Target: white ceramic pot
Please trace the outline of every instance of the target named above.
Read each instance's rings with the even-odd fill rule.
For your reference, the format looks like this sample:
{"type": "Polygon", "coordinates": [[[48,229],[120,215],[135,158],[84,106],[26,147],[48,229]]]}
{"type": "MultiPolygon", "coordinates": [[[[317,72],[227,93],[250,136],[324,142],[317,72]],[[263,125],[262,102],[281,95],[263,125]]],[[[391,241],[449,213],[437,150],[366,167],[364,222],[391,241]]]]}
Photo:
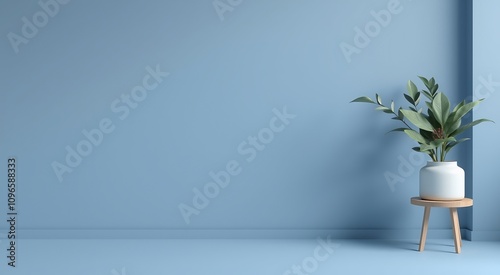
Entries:
{"type": "Polygon", "coordinates": [[[456,161],[438,162],[429,162],[420,171],[420,196],[422,199],[435,200],[459,200],[465,198],[465,173],[463,169],[458,166],[456,161]]]}

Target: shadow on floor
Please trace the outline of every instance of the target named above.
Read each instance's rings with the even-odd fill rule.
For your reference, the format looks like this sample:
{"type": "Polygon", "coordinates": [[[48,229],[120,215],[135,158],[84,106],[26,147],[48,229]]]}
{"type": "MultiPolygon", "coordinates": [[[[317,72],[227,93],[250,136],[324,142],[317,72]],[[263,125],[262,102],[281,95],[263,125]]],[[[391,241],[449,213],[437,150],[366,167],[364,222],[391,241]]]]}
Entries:
{"type": "MultiPolygon", "coordinates": [[[[355,240],[364,246],[368,246],[378,248],[405,250],[419,252],[419,241],[403,240],[355,240]]],[[[436,240],[432,239],[426,241],[424,252],[427,251],[441,252],[450,253],[455,253],[455,250],[453,240],[436,240]]]]}

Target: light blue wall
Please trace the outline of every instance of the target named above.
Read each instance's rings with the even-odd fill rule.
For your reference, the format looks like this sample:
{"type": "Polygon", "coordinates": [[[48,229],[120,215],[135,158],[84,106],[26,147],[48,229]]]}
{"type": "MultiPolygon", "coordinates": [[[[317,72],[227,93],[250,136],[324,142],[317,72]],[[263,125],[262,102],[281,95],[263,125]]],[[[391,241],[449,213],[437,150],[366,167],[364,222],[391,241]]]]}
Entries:
{"type": "Polygon", "coordinates": [[[498,197],[500,193],[500,172],[498,168],[498,157],[500,150],[498,143],[500,116],[498,109],[500,102],[500,54],[498,50],[500,46],[500,31],[497,26],[500,22],[497,12],[500,8],[500,2],[491,0],[485,1],[474,1],[474,48],[473,52],[474,64],[473,69],[474,97],[486,99],[482,105],[474,111],[474,119],[487,118],[494,120],[497,124],[475,128],[473,133],[474,155],[473,161],[474,179],[474,211],[473,215],[474,221],[473,239],[495,239],[500,240],[500,219],[497,214],[500,209],[500,201],[498,197]]]}
{"type": "MultiPolygon", "coordinates": [[[[25,44],[18,44],[18,54],[7,37],[10,32],[21,35],[24,16],[30,19],[41,10],[38,1],[2,2],[0,10],[2,97],[0,104],[0,155],[4,161],[9,156],[16,156],[18,163],[19,226],[25,229],[414,229],[420,228],[422,209],[409,204],[409,198],[418,194],[418,170],[425,162],[411,151],[413,143],[402,136],[384,136],[385,132],[399,125],[366,105],[347,103],[357,96],[379,93],[386,103],[391,97],[404,104],[401,94],[408,80],[418,81],[417,75],[434,76],[455,104],[467,91],[463,67],[465,37],[460,28],[464,6],[456,1],[394,1],[390,0],[336,1],[235,1],[222,1],[229,10],[219,16],[211,1],[72,1],[59,7],[59,11],[25,44]],[[211,181],[210,172],[222,171],[232,161],[239,163],[228,185],[186,224],[179,210],[179,204],[193,205],[193,187],[202,190],[211,181]],[[81,131],[97,128],[102,120],[109,132],[70,173],[63,173],[61,183],[52,168],[54,162],[66,164],[66,146],[74,148],[86,139],[81,131]],[[120,101],[122,96],[130,95],[149,73],[147,66],[170,73],[133,108],[120,101]],[[267,144],[257,150],[244,143],[260,133],[267,144]],[[381,10],[390,10],[392,18],[377,24],[372,12],[379,14],[381,10]],[[374,32],[369,40],[357,40],[356,27],[374,32]],[[285,109],[295,116],[284,124],[274,116],[285,109]],[[402,176],[403,181],[391,186],[385,176],[391,174],[402,176]],[[341,45],[358,46],[353,55],[342,54],[341,45]],[[398,172],[399,167],[408,161],[415,163],[398,172]]],[[[431,216],[431,229],[450,228],[448,212],[437,210],[431,216]]],[[[468,171],[468,150],[465,145],[455,156],[468,171]]],[[[493,110],[494,103],[490,102],[481,111],[493,110]]],[[[5,188],[0,188],[1,202],[6,198],[5,188]]],[[[5,203],[1,203],[1,216],[6,212],[5,203]]],[[[0,177],[5,178],[5,168],[0,170],[0,177]]]]}

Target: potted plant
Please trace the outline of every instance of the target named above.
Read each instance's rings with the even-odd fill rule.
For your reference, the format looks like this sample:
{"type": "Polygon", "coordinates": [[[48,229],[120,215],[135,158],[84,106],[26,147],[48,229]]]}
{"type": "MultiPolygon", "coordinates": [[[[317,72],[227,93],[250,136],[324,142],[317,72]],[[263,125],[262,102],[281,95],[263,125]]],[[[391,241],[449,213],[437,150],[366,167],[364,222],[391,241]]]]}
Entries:
{"type": "Polygon", "coordinates": [[[408,109],[401,108],[395,109],[394,100],[389,106],[384,105],[380,96],[376,93],[375,100],[365,96],[357,98],[350,102],[363,102],[377,105],[376,110],[392,115],[392,119],[401,121],[404,127],[394,129],[389,132],[398,131],[404,132],[409,137],[419,144],[411,149],[427,154],[431,160],[420,171],[420,195],[421,199],[438,200],[458,200],[465,197],[465,177],[464,170],[458,166],[456,161],[447,161],[446,156],[455,146],[469,139],[465,138],[457,139],[460,134],[472,127],[490,120],[486,119],[478,119],[462,126],[462,118],[483,100],[482,99],[468,103],[464,100],[452,108],[446,95],[438,90],[439,86],[433,78],[428,79],[418,76],[427,89],[419,91],[417,87],[412,81],[408,81],[407,92],[404,96],[409,103],[408,109]],[[420,108],[422,95],[426,98],[425,109],[420,108]]]}

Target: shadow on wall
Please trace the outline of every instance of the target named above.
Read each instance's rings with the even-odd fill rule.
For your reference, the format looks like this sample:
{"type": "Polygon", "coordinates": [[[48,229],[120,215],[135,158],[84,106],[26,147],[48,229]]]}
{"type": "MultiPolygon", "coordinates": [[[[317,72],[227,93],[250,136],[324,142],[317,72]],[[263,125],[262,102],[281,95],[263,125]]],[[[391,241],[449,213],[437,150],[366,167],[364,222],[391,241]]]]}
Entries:
{"type": "MultiPolygon", "coordinates": [[[[384,177],[384,172],[395,163],[393,157],[398,155],[398,150],[401,140],[397,133],[393,133],[386,135],[380,124],[369,124],[358,128],[353,132],[340,137],[329,154],[330,158],[326,163],[332,167],[324,169],[325,177],[329,179],[330,186],[324,189],[329,190],[338,201],[333,209],[328,211],[330,216],[325,218],[330,219],[334,229],[337,225],[343,229],[356,228],[363,228],[367,229],[395,227],[405,215],[405,207],[395,207],[395,204],[400,203],[394,192],[390,187],[384,177]]],[[[359,237],[359,233],[352,232],[352,236],[345,237],[359,237]]],[[[385,237],[383,236],[368,236],[372,237],[385,237]]]]}

